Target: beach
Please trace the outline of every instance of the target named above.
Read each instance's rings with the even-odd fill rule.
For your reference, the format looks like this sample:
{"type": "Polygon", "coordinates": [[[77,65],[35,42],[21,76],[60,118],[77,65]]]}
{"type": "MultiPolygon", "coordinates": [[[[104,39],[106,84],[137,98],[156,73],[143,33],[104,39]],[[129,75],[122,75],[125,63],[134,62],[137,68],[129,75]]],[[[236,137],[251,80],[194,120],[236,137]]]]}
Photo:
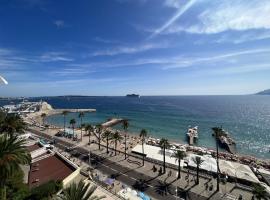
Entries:
{"type": "MultiPolygon", "coordinates": [[[[63,110],[55,110],[48,104],[44,101],[44,106],[42,106],[40,111],[35,113],[28,114],[24,119],[29,125],[34,126],[39,131],[41,127],[49,136],[55,136],[59,131],[63,131],[63,126],[59,127],[51,124],[44,125],[42,121],[41,114],[46,113],[48,118],[50,115],[54,115],[58,113],[62,113],[63,110]]],[[[112,119],[113,124],[108,123],[108,121],[103,123],[105,125],[102,130],[100,136],[106,129],[110,129],[113,132],[117,131],[121,134],[122,138],[117,147],[117,150],[124,152],[125,147],[125,143],[124,139],[126,134],[127,146],[127,153],[131,153],[133,148],[137,145],[141,143],[141,138],[139,137],[139,133],[134,133],[128,132],[111,127],[108,125],[114,125],[117,121],[121,126],[122,122],[121,119],[112,119]]],[[[258,168],[259,167],[263,167],[266,169],[270,170],[270,161],[265,159],[261,159],[250,156],[238,154],[232,154],[224,152],[220,152],[219,157],[221,159],[237,162],[258,168]]],[[[191,153],[195,153],[201,155],[205,155],[207,154],[216,157],[216,153],[213,148],[209,148],[190,145],[173,141],[169,141],[172,149],[181,149],[191,153]]],[[[88,132],[79,128],[75,128],[74,134],[75,132],[76,141],[74,141],[74,145],[79,141],[82,146],[92,142],[98,143],[98,131],[96,128],[92,134],[91,132],[90,139],[88,132]]],[[[146,144],[155,146],[159,146],[160,138],[156,138],[149,136],[146,139],[146,144]]],[[[101,144],[106,147],[106,138],[101,138],[101,144]]],[[[114,148],[114,141],[110,140],[109,143],[109,147],[114,148]]],[[[76,110],[72,109],[65,109],[68,111],[72,111],[77,114],[76,110]]],[[[85,112],[93,111],[96,109],[85,109],[85,112]]],[[[66,127],[70,129],[70,125],[67,123],[66,127]]],[[[67,138],[65,140],[69,141],[73,139],[67,138]]]]}

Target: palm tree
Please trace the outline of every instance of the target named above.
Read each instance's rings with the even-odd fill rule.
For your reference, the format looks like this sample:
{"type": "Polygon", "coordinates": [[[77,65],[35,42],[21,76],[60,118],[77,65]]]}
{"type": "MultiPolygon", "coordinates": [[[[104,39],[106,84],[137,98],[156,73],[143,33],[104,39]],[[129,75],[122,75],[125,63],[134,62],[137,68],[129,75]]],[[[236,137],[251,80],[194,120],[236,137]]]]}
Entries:
{"type": "Polygon", "coordinates": [[[107,196],[99,196],[93,195],[97,187],[98,186],[91,186],[90,188],[90,183],[85,184],[81,179],[80,182],[78,184],[72,183],[68,188],[64,189],[63,190],[63,195],[60,196],[60,199],[65,200],[99,200],[104,198],[107,196]]]}
{"type": "Polygon", "coordinates": [[[177,162],[178,160],[178,177],[176,178],[180,179],[181,177],[181,173],[180,175],[181,171],[181,168],[180,163],[181,165],[181,161],[186,155],[186,153],[182,151],[178,150],[177,151],[176,150],[172,156],[172,157],[176,158],[177,162]]]}
{"type": "Polygon", "coordinates": [[[108,147],[109,145],[109,141],[111,137],[112,133],[110,130],[106,129],[104,133],[103,134],[103,138],[106,138],[106,145],[107,153],[109,153],[108,147]]]}
{"type": "Polygon", "coordinates": [[[68,113],[68,111],[64,110],[62,113],[62,114],[64,118],[64,133],[66,133],[66,128],[65,130],[66,124],[66,116],[68,113]]]}
{"type": "Polygon", "coordinates": [[[202,160],[200,156],[196,156],[192,158],[193,161],[196,165],[197,177],[196,184],[199,184],[199,169],[202,164],[204,161],[205,160],[202,160]]]}
{"type": "Polygon", "coordinates": [[[89,146],[91,142],[90,138],[91,136],[91,132],[92,133],[94,129],[92,125],[90,124],[85,124],[85,131],[87,132],[88,130],[89,140],[89,146]]]}
{"type": "Polygon", "coordinates": [[[117,130],[116,132],[111,135],[111,139],[114,140],[115,144],[115,156],[117,152],[117,144],[118,140],[119,142],[123,139],[121,135],[117,130]]]}
{"type": "Polygon", "coordinates": [[[267,193],[265,187],[261,186],[263,185],[258,184],[254,184],[253,187],[253,192],[252,192],[255,197],[260,200],[263,199],[267,199],[268,195],[267,197],[267,193]]]}
{"type": "Polygon", "coordinates": [[[72,125],[73,133],[73,139],[75,136],[74,132],[76,121],[75,119],[71,119],[70,122],[71,127],[72,125]]]}
{"type": "Polygon", "coordinates": [[[101,124],[97,124],[96,126],[98,134],[98,139],[99,149],[100,151],[101,145],[101,138],[102,128],[103,128],[101,124]]]}
{"type": "Polygon", "coordinates": [[[46,113],[42,113],[41,115],[43,126],[45,123],[45,119],[47,115],[46,113]]]}
{"type": "Polygon", "coordinates": [[[6,134],[3,134],[0,138],[0,198],[1,200],[5,200],[6,198],[6,182],[8,178],[14,175],[18,171],[20,167],[19,165],[22,164],[30,164],[31,160],[31,157],[27,150],[23,145],[24,144],[24,140],[18,140],[17,136],[10,135],[6,134]]]}
{"type": "Polygon", "coordinates": [[[85,116],[84,112],[79,112],[78,118],[79,117],[81,121],[80,120],[81,130],[81,142],[82,140],[82,123],[83,125],[82,121],[84,116],[85,116]]]}
{"type": "Polygon", "coordinates": [[[27,127],[26,124],[19,115],[10,114],[2,113],[1,115],[0,130],[0,134],[6,133],[10,135],[13,135],[15,133],[24,133],[27,127]]]}
{"type": "Polygon", "coordinates": [[[127,119],[124,119],[123,122],[122,126],[125,131],[125,160],[127,157],[127,152],[126,154],[127,148],[127,139],[126,141],[127,135],[127,130],[129,126],[129,123],[127,119]]]}
{"type": "Polygon", "coordinates": [[[89,166],[91,163],[91,157],[90,159],[91,155],[91,147],[90,149],[91,141],[91,134],[93,131],[94,130],[92,125],[88,123],[89,124],[85,124],[85,131],[87,132],[88,130],[89,140],[89,144],[88,142],[89,146],[89,166]]]}
{"type": "Polygon", "coordinates": [[[165,175],[166,171],[166,163],[165,159],[166,155],[165,152],[166,154],[166,149],[169,148],[170,145],[167,139],[163,138],[160,140],[160,147],[162,148],[163,152],[163,172],[165,175]]]}
{"type": "Polygon", "coordinates": [[[144,156],[145,158],[144,149],[145,137],[147,137],[147,131],[144,129],[142,129],[140,133],[140,137],[142,138],[142,152],[143,158],[142,156],[143,160],[142,158],[143,164],[142,164],[144,167],[144,156]]]}
{"type": "Polygon", "coordinates": [[[223,131],[222,127],[213,127],[212,129],[214,133],[213,132],[216,142],[216,153],[217,169],[217,191],[219,191],[219,185],[220,181],[219,170],[220,172],[219,167],[219,155],[218,140],[219,136],[221,135],[223,131]]]}

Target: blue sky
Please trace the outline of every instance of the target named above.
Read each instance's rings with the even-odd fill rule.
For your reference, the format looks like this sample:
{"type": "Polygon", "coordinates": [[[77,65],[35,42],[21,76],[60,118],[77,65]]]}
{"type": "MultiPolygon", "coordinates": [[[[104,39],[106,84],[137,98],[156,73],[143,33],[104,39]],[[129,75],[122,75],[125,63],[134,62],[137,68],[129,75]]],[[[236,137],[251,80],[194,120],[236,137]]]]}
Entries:
{"type": "Polygon", "coordinates": [[[67,0],[63,1],[43,0],[2,0],[0,6],[0,74],[8,80],[9,85],[0,85],[0,96],[34,96],[57,95],[123,95],[134,92],[143,95],[181,95],[224,94],[244,94],[253,93],[270,87],[270,0],[264,0],[157,0],[67,0]]]}

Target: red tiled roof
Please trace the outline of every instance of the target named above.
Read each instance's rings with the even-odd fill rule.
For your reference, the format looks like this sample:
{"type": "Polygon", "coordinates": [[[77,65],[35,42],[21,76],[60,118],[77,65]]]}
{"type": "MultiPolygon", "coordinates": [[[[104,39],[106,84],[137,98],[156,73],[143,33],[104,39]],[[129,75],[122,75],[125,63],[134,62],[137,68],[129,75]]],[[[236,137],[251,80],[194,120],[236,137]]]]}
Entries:
{"type": "Polygon", "coordinates": [[[54,155],[36,162],[32,163],[31,166],[29,173],[28,184],[30,188],[38,186],[51,180],[55,180],[55,181],[59,180],[63,180],[68,176],[74,171],[74,168],[67,163],[63,160],[57,155],[54,155]]]}

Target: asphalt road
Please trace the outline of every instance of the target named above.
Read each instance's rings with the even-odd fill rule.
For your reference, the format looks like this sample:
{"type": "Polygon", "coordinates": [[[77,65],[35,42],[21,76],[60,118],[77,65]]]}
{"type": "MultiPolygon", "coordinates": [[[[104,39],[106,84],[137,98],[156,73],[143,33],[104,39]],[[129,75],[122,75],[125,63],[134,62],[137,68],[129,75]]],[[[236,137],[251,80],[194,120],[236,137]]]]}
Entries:
{"type": "MultiPolygon", "coordinates": [[[[204,197],[199,197],[189,191],[187,195],[185,192],[179,192],[182,190],[178,187],[178,196],[174,195],[176,194],[175,187],[173,187],[169,184],[165,184],[162,182],[156,179],[131,169],[118,164],[107,159],[104,159],[97,155],[91,153],[91,157],[98,158],[94,160],[99,160],[94,167],[106,175],[114,177],[117,180],[129,186],[142,191],[152,197],[156,199],[161,199],[165,198],[168,200],[173,200],[180,199],[180,196],[187,199],[197,199],[195,200],[203,199],[207,199],[204,197]],[[139,181],[143,179],[145,181],[139,181]]],[[[70,143],[63,141],[56,137],[54,138],[56,142],[55,146],[64,150],[71,145],[70,143]]],[[[30,131],[46,139],[52,140],[52,137],[48,135],[32,129],[30,131]]],[[[76,149],[79,153],[87,156],[89,152],[82,148],[78,147],[74,149],[76,149]]]]}

